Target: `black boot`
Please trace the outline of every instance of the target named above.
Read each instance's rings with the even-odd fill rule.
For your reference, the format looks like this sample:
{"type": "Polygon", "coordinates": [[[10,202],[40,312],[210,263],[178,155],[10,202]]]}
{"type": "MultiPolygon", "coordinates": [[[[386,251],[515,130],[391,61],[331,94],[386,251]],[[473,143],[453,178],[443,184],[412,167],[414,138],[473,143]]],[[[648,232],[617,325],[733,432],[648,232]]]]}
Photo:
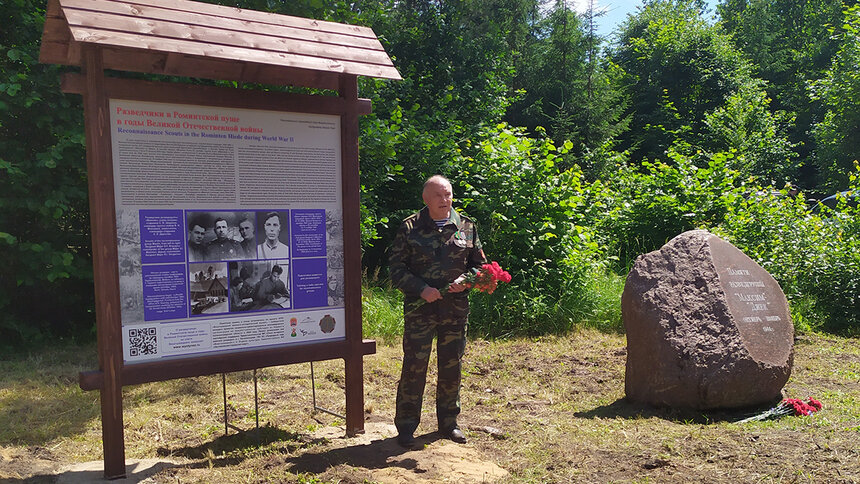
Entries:
{"type": "Polygon", "coordinates": [[[397,441],[400,446],[407,448],[412,448],[415,444],[415,439],[412,432],[403,432],[398,434],[397,441]]]}
{"type": "Polygon", "coordinates": [[[467,440],[462,430],[455,426],[449,430],[441,432],[445,437],[451,440],[456,443],[460,443],[461,444],[466,443],[467,440]]]}

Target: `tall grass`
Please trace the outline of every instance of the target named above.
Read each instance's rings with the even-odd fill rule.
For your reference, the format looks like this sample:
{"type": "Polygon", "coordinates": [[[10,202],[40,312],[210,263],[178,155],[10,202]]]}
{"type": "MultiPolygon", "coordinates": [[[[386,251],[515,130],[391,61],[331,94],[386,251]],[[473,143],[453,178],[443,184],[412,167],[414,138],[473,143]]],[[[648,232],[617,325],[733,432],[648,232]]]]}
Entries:
{"type": "Polygon", "coordinates": [[[379,284],[377,280],[377,286],[366,281],[362,286],[362,312],[364,336],[378,339],[385,343],[390,343],[398,339],[403,333],[403,315],[402,304],[403,298],[401,293],[386,283],[379,284]]]}
{"type": "Polygon", "coordinates": [[[588,281],[585,293],[589,296],[580,306],[575,323],[578,327],[595,329],[605,333],[623,333],[624,331],[621,315],[621,296],[627,278],[609,271],[596,272],[588,281]]]}
{"type": "MultiPolygon", "coordinates": [[[[549,301],[532,299],[526,303],[522,299],[525,295],[519,291],[503,286],[492,295],[475,292],[470,295],[471,313],[469,335],[487,338],[507,338],[519,335],[563,334],[575,328],[590,328],[606,333],[623,333],[620,304],[625,278],[610,271],[596,270],[586,281],[584,289],[570,291],[558,299],[558,303],[549,308],[549,301]],[[525,314],[514,315],[506,313],[509,308],[532,306],[531,318],[525,314]]],[[[389,343],[398,340],[403,333],[402,293],[384,280],[364,278],[362,289],[362,299],[364,335],[389,343]]]]}

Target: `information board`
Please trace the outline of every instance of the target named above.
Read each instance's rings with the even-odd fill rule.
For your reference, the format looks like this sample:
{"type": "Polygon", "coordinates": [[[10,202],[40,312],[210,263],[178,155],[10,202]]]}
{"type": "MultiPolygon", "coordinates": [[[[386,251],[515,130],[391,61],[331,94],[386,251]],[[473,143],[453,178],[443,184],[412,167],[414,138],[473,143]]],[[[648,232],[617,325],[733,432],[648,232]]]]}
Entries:
{"type": "Polygon", "coordinates": [[[344,278],[340,116],[110,99],[111,145],[113,160],[124,362],[128,364],[318,341],[344,339],[344,278]]]}

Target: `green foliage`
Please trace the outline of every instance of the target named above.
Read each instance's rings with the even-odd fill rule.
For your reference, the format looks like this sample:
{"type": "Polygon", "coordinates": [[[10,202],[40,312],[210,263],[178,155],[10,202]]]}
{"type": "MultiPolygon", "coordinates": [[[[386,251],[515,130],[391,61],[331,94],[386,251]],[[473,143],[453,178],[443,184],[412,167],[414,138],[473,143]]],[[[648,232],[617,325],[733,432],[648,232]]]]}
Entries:
{"type": "Polygon", "coordinates": [[[522,5],[511,0],[434,2],[421,0],[406,2],[365,2],[377,7],[362,9],[364,21],[376,31],[404,79],[398,82],[361,80],[360,94],[373,100],[375,113],[362,118],[360,146],[362,177],[362,203],[365,209],[364,265],[371,271],[387,264],[387,251],[399,221],[421,206],[420,186],[427,177],[437,173],[453,174],[453,163],[464,140],[473,139],[484,124],[495,124],[508,105],[507,90],[511,75],[512,54],[509,47],[507,34],[516,30],[517,21],[524,15],[522,5]]]}
{"type": "Polygon", "coordinates": [[[844,214],[834,218],[826,223],[826,230],[818,233],[816,251],[806,263],[807,271],[799,282],[799,295],[808,297],[809,311],[805,316],[813,326],[832,332],[837,332],[857,336],[860,332],[860,224],[858,220],[860,216],[855,208],[853,215],[844,214]]]}
{"type": "Polygon", "coordinates": [[[705,115],[707,144],[711,150],[722,151],[735,150],[736,155],[731,166],[742,173],[756,176],[761,179],[777,182],[790,182],[798,179],[800,166],[795,144],[789,141],[785,132],[794,120],[785,112],[773,112],[768,109],[771,102],[763,88],[763,82],[756,80],[750,80],[727,98],[724,105],[705,115]]]}
{"type": "MultiPolygon", "coordinates": [[[[516,61],[516,75],[512,84],[518,95],[507,111],[505,119],[513,125],[526,127],[533,133],[540,126],[545,127],[551,138],[559,145],[568,139],[574,144],[567,159],[591,151],[597,151],[608,143],[612,144],[615,138],[627,128],[627,119],[621,117],[626,104],[626,95],[620,84],[623,73],[611,60],[599,56],[599,47],[602,40],[589,28],[587,17],[578,15],[569,8],[567,2],[558,2],[544,17],[531,24],[531,33],[523,43],[516,61]]],[[[583,166],[587,173],[600,171],[603,163],[598,162],[593,165],[583,166]]]]}
{"type": "Polygon", "coordinates": [[[402,294],[388,284],[377,281],[366,281],[362,286],[362,303],[363,333],[365,337],[374,337],[386,342],[390,342],[403,335],[403,299],[402,294]]]}
{"type": "MultiPolygon", "coordinates": [[[[790,302],[795,325],[801,330],[814,329],[857,334],[860,329],[860,210],[842,205],[836,212],[825,208],[821,214],[809,214],[801,198],[790,198],[785,192],[757,191],[732,205],[724,223],[717,229],[717,233],[733,243],[765,268],[777,279],[790,302]]],[[[855,190],[860,187],[857,183],[856,170],[852,178],[855,190]]]]}
{"type": "Polygon", "coordinates": [[[599,269],[600,248],[594,239],[593,230],[585,225],[583,175],[578,168],[560,169],[557,163],[571,146],[570,142],[558,149],[548,137],[535,139],[525,136],[523,129],[501,124],[485,132],[474,153],[461,159],[456,191],[466,211],[477,220],[485,252],[491,260],[496,260],[512,274],[512,284],[502,286],[492,296],[473,295],[472,328],[479,333],[494,336],[514,334],[539,334],[565,331],[579,318],[590,297],[586,290],[590,276],[599,269]]]}
{"type": "Polygon", "coordinates": [[[649,3],[640,14],[628,20],[622,29],[620,42],[612,56],[624,71],[632,102],[630,108],[631,132],[620,146],[629,147],[633,159],[660,159],[670,147],[689,156],[701,151],[713,153],[735,151],[734,167],[746,174],[780,181],[795,180],[798,174],[799,162],[794,145],[785,137],[792,120],[790,114],[770,111],[764,82],[752,77],[752,67],[719,26],[710,25],[702,18],[701,7],[697,2],[661,0],[649,3]]]}
{"type": "Polygon", "coordinates": [[[594,329],[606,333],[623,333],[624,329],[621,312],[621,297],[625,283],[625,277],[610,271],[596,271],[588,278],[585,293],[588,297],[578,301],[579,309],[575,323],[577,327],[594,329]]]}
{"type": "MultiPolygon", "coordinates": [[[[736,47],[745,53],[755,67],[756,75],[767,82],[768,97],[773,99],[773,110],[789,113],[795,120],[788,127],[788,136],[804,167],[800,174],[802,186],[815,189],[824,181],[817,177],[821,169],[818,165],[819,160],[813,156],[816,150],[816,139],[812,137],[812,128],[822,115],[822,104],[808,95],[808,84],[822,78],[839,46],[839,39],[831,34],[831,27],[842,23],[843,0],[724,0],[718,6],[722,26],[731,36],[736,47]]],[[[856,4],[856,0],[847,0],[846,5],[856,4]]]]}
{"type": "Polygon", "coordinates": [[[852,162],[860,158],[860,4],[846,10],[844,20],[840,29],[834,29],[835,37],[840,39],[840,47],[824,77],[811,85],[811,98],[819,102],[826,108],[824,117],[814,128],[815,138],[818,142],[816,162],[821,171],[823,186],[831,190],[842,190],[847,184],[852,162]]]}
{"type": "Polygon", "coordinates": [[[43,2],[14,0],[0,4],[0,19],[4,26],[0,38],[0,242],[3,272],[0,296],[0,346],[13,346],[54,336],[67,336],[90,333],[92,325],[92,283],[84,144],[80,98],[61,94],[59,90],[59,68],[38,64],[39,43],[44,19],[43,2]]]}
{"type": "Polygon", "coordinates": [[[661,157],[668,148],[679,143],[702,149],[705,115],[723,105],[730,94],[737,91],[750,77],[749,65],[718,28],[710,25],[702,18],[700,6],[696,2],[681,0],[660,0],[648,3],[639,14],[628,19],[621,29],[619,44],[611,56],[624,71],[631,98],[629,110],[632,117],[630,135],[623,146],[632,148],[632,158],[637,159],[653,159],[661,157]]]}
{"type": "Polygon", "coordinates": [[[671,150],[668,157],[671,164],[660,162],[643,162],[641,169],[622,165],[603,187],[596,183],[592,188],[597,193],[595,202],[599,210],[595,223],[600,233],[602,244],[613,254],[617,254],[620,268],[629,267],[637,255],[657,249],[674,236],[695,228],[713,227],[721,223],[729,208],[736,200],[737,173],[728,167],[732,154],[719,153],[708,157],[706,166],[699,167],[689,158],[671,150]]]}

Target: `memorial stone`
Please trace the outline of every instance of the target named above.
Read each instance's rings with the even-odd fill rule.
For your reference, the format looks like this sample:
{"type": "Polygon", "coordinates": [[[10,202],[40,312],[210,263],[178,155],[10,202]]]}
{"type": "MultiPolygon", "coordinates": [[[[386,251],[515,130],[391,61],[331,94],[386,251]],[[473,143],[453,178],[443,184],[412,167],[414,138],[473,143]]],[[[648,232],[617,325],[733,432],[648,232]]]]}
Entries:
{"type": "Polygon", "coordinates": [[[793,328],[784,294],[775,279],[764,269],[734,246],[703,229],[682,233],[656,251],[640,256],[628,276],[622,296],[622,316],[626,331],[628,348],[625,381],[626,396],[629,400],[653,405],[702,409],[736,408],[768,403],[780,397],[782,388],[789,378],[793,361],[793,328]]]}

